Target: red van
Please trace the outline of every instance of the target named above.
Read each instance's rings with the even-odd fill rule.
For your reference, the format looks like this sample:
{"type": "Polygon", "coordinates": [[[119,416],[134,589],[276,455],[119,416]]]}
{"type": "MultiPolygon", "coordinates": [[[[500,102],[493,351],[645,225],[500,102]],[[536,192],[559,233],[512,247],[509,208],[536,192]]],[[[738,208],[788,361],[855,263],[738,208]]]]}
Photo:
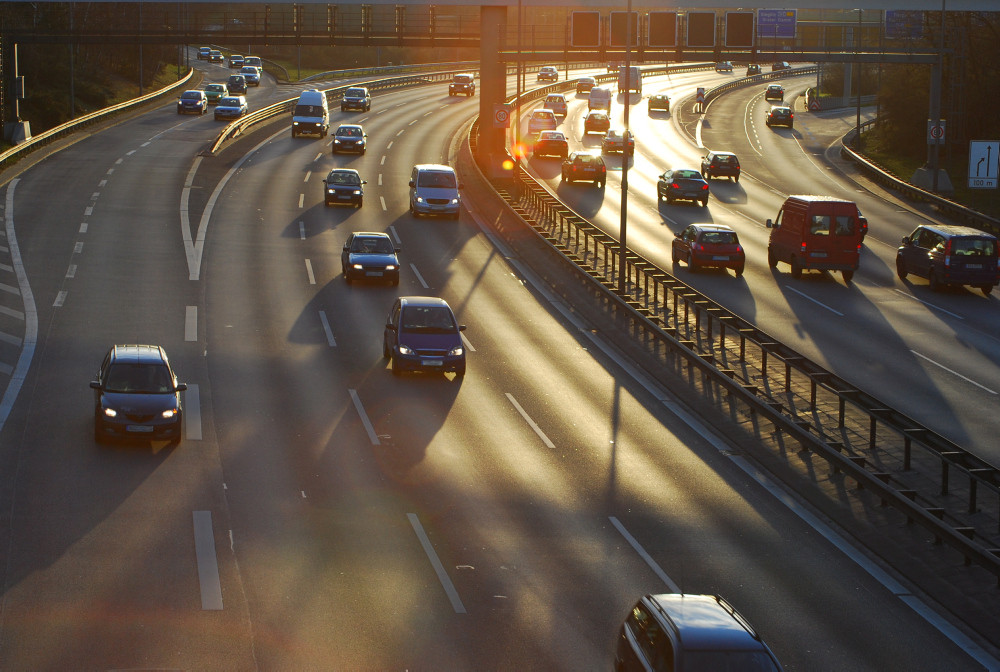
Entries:
{"type": "Polygon", "coordinates": [[[779,261],[790,264],[792,276],[798,278],[803,270],[840,270],[845,282],[850,283],[859,265],[863,236],[859,209],[854,202],[831,197],[808,195],[792,195],[786,199],[774,221],[766,220],[766,226],[771,229],[768,248],[768,264],[775,269],[779,261]]]}

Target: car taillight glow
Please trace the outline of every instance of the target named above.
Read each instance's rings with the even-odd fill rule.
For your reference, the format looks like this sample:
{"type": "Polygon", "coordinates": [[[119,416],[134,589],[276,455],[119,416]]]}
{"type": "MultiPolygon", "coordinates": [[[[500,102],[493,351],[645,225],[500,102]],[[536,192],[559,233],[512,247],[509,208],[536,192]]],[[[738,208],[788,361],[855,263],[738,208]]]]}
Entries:
{"type": "Polygon", "coordinates": [[[706,184],[701,187],[702,190],[708,190],[709,188],[707,184],[706,184]]]}
{"type": "Polygon", "coordinates": [[[944,250],[945,256],[944,266],[950,266],[951,246],[952,241],[950,239],[946,241],[944,250]]]}

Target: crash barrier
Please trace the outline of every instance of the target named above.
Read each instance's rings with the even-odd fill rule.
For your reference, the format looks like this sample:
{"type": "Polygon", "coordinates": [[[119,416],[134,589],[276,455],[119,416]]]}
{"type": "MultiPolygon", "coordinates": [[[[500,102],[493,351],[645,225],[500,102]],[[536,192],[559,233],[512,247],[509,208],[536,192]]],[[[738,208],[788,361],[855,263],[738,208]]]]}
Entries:
{"type": "MultiPolygon", "coordinates": [[[[930,203],[940,212],[958,221],[1000,237],[1000,220],[978,212],[960,204],[911,184],[898,178],[856,150],[857,133],[854,129],[843,138],[841,153],[842,157],[853,162],[868,178],[914,201],[930,203]]],[[[874,119],[862,123],[859,130],[862,135],[879,121],[874,119]]]]}
{"type": "Polygon", "coordinates": [[[707,107],[714,99],[723,94],[736,89],[773,80],[778,79],[809,74],[814,74],[818,71],[816,66],[808,66],[806,67],[796,68],[774,72],[763,73],[733,80],[724,84],[708,89],[705,93],[705,106],[707,107]]]}
{"type": "MultiPolygon", "coordinates": [[[[1000,476],[999,469],[798,353],[638,254],[625,251],[624,292],[620,286],[622,255],[618,241],[569,208],[516,164],[512,179],[488,179],[485,158],[477,177],[490,185],[516,217],[582,275],[600,287],[603,296],[632,312],[628,335],[675,376],[682,379],[758,432],[762,419],[770,423],[781,438],[776,442],[783,456],[789,441],[828,462],[834,474],[844,474],[883,505],[899,511],[909,524],[918,523],[937,543],[956,550],[967,564],[977,564],[1000,580],[1000,476]]],[[[475,157],[479,119],[470,130],[470,145],[475,157]]]]}
{"type": "Polygon", "coordinates": [[[0,154],[0,170],[31,152],[58,138],[78,131],[86,126],[103,121],[117,114],[134,109],[151,101],[159,99],[170,95],[182,88],[190,81],[194,74],[193,68],[182,78],[176,82],[149,94],[106,108],[79,117],[34,136],[28,140],[0,154]]]}

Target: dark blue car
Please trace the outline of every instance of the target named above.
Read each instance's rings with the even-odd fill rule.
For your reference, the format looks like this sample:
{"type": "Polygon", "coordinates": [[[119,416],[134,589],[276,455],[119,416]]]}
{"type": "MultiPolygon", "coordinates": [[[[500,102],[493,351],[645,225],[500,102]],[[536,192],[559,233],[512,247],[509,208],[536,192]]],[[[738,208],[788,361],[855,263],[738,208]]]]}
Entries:
{"type": "Polygon", "coordinates": [[[399,248],[395,246],[387,234],[376,232],[353,232],[349,236],[342,250],[342,270],[345,280],[349,284],[356,280],[379,280],[388,281],[394,286],[399,285],[399,263],[398,256],[399,248]]]}
{"type": "Polygon", "coordinates": [[[394,303],[387,317],[383,337],[383,357],[391,359],[392,374],[398,375],[404,371],[422,371],[455,372],[458,377],[464,376],[466,369],[466,357],[464,344],[460,333],[466,329],[465,325],[458,323],[449,305],[442,298],[421,296],[399,297],[394,303]]]}

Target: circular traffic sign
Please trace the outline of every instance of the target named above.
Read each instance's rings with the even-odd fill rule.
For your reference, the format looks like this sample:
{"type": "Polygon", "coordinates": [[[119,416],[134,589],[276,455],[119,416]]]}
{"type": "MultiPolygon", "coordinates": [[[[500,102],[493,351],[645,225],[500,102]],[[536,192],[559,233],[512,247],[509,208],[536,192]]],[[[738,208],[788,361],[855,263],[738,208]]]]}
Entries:
{"type": "Polygon", "coordinates": [[[494,120],[495,124],[500,125],[506,125],[509,121],[509,111],[504,107],[497,107],[494,111],[494,120]]]}
{"type": "Polygon", "coordinates": [[[944,127],[939,125],[937,126],[932,126],[930,129],[930,134],[933,139],[941,139],[944,135],[944,127]]]}

